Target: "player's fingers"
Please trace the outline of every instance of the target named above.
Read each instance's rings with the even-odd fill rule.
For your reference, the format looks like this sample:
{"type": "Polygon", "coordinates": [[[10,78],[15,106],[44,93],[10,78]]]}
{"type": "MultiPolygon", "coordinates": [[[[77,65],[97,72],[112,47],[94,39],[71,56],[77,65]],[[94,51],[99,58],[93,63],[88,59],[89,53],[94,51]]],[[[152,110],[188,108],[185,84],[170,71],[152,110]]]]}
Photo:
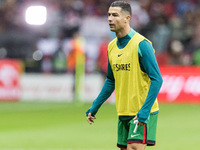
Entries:
{"type": "Polygon", "coordinates": [[[91,112],[90,114],[89,112],[88,117],[89,118],[96,119],[96,117],[93,117],[91,112]]]}
{"type": "Polygon", "coordinates": [[[87,117],[87,120],[89,124],[91,124],[95,122],[92,120],[97,118],[95,117],[93,117],[90,112],[87,117]]]}
{"type": "Polygon", "coordinates": [[[92,119],[96,119],[96,117],[91,116],[92,119]]]}
{"type": "Polygon", "coordinates": [[[87,120],[90,125],[92,122],[91,118],[87,117],[87,120]]]}
{"type": "Polygon", "coordinates": [[[145,124],[142,122],[138,121],[138,126],[143,126],[145,124]]]}
{"type": "Polygon", "coordinates": [[[89,112],[87,117],[91,117],[92,115],[91,111],[90,114],[89,112]]]}
{"type": "MultiPolygon", "coordinates": [[[[137,125],[138,123],[138,126],[143,126],[145,123],[138,121],[137,125]]],[[[137,120],[138,118],[137,114],[133,119],[133,120],[137,120]]]]}
{"type": "Polygon", "coordinates": [[[91,118],[87,118],[89,124],[95,123],[93,122],[95,121],[91,118]]]}
{"type": "Polygon", "coordinates": [[[91,121],[90,116],[91,118],[91,113],[89,113],[87,117],[87,120],[90,125],[91,123],[91,121]]]}
{"type": "Polygon", "coordinates": [[[94,122],[94,121],[91,117],[90,120],[93,124],[94,122]]]}
{"type": "Polygon", "coordinates": [[[87,119],[89,124],[91,124],[93,122],[89,119],[87,119]]]}
{"type": "Polygon", "coordinates": [[[138,118],[137,115],[132,119],[135,120],[138,118]]]}

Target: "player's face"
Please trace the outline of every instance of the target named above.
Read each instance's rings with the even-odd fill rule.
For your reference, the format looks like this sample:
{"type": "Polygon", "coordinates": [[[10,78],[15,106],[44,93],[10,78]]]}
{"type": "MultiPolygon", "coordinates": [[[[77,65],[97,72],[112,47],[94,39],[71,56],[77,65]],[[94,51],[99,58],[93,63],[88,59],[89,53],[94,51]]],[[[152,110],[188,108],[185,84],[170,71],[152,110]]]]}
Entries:
{"type": "Polygon", "coordinates": [[[108,11],[108,21],[110,28],[111,31],[116,32],[120,32],[118,31],[123,30],[124,27],[125,29],[125,25],[126,19],[127,19],[125,14],[122,12],[120,7],[110,7],[108,11]]]}

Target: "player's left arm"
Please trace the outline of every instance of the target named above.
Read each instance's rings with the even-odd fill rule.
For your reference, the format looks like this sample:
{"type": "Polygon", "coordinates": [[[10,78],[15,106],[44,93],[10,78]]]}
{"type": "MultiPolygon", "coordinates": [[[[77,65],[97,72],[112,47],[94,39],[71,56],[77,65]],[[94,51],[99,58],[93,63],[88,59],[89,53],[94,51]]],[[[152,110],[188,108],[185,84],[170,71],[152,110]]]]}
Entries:
{"type": "Polygon", "coordinates": [[[115,87],[115,81],[111,67],[110,63],[108,60],[107,76],[101,91],[98,96],[93,102],[92,105],[86,112],[87,119],[89,123],[90,124],[94,122],[93,119],[97,119],[96,118],[95,116],[101,106],[108,98],[112,93],[114,91],[115,87]]]}
{"type": "Polygon", "coordinates": [[[148,41],[144,40],[139,44],[139,59],[141,70],[146,73],[147,73],[151,81],[151,82],[148,94],[146,99],[145,102],[140,110],[137,114],[136,118],[138,118],[138,121],[143,123],[147,123],[149,115],[150,115],[150,111],[153,105],[161,87],[163,81],[158,65],[155,55],[153,46],[148,42],[148,41]]]}

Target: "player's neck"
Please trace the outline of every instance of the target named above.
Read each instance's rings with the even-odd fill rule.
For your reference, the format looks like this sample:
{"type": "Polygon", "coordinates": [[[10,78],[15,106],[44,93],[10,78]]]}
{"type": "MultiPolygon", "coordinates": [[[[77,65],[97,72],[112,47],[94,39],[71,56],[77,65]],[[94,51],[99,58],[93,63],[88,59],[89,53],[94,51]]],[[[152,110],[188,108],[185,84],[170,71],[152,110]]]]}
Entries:
{"type": "Polygon", "coordinates": [[[130,26],[128,26],[126,27],[121,30],[116,32],[116,34],[117,38],[121,38],[125,36],[129,33],[131,29],[130,26]]]}

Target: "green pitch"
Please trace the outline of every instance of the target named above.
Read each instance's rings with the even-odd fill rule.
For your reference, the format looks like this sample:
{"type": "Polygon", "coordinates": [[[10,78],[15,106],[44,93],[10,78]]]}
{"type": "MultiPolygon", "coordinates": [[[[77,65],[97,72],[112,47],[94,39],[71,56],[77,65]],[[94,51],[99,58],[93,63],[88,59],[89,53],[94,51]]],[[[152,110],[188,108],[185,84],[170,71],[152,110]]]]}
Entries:
{"type": "MultiPolygon", "coordinates": [[[[114,105],[104,104],[97,115],[94,125],[89,125],[86,120],[85,112],[90,106],[90,104],[82,104],[78,105],[67,103],[36,103],[0,103],[0,150],[119,150],[116,147],[116,141],[117,119],[115,107],[114,105]]],[[[162,104],[160,107],[160,111],[158,123],[157,138],[157,145],[154,147],[148,147],[147,150],[189,150],[187,149],[196,150],[200,149],[199,143],[200,141],[200,105],[170,105],[162,104]]]]}

